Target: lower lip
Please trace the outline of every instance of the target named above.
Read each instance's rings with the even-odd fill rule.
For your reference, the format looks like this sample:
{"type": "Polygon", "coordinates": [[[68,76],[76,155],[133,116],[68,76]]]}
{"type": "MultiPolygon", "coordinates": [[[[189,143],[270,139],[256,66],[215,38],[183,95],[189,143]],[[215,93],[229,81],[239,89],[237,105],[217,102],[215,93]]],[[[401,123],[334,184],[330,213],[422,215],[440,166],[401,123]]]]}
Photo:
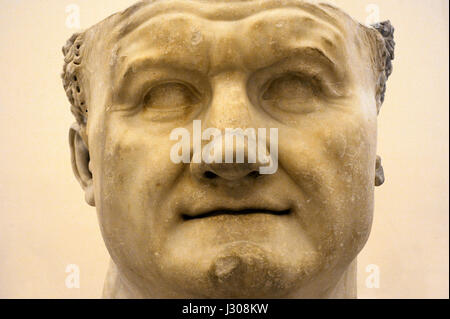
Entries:
{"type": "Polygon", "coordinates": [[[291,215],[280,215],[265,213],[253,213],[251,214],[221,214],[208,217],[196,218],[181,222],[178,226],[176,238],[184,238],[183,241],[189,240],[192,245],[200,249],[199,247],[220,246],[223,244],[227,244],[238,241],[246,241],[260,244],[265,243],[270,246],[275,243],[286,240],[290,237],[294,238],[292,229],[298,227],[293,221],[291,215]],[[206,240],[209,244],[204,244],[206,240]]]}
{"type": "Polygon", "coordinates": [[[186,221],[197,220],[203,220],[215,218],[238,218],[243,217],[247,218],[253,216],[283,216],[291,214],[291,210],[290,209],[282,211],[252,210],[251,212],[243,211],[218,212],[213,212],[196,216],[183,215],[183,219],[186,221]]]}

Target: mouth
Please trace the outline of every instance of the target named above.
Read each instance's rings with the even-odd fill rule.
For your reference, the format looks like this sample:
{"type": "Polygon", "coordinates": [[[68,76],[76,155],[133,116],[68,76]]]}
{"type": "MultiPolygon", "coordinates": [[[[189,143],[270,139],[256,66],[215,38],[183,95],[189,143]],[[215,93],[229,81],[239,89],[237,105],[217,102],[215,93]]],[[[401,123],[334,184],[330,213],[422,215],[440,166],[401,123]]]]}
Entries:
{"type": "Polygon", "coordinates": [[[215,210],[200,214],[194,216],[185,214],[182,215],[183,220],[187,221],[192,220],[199,219],[203,219],[218,216],[227,215],[236,216],[256,214],[263,214],[280,216],[287,215],[291,214],[291,209],[281,210],[256,209],[231,210],[223,209],[215,210]]]}

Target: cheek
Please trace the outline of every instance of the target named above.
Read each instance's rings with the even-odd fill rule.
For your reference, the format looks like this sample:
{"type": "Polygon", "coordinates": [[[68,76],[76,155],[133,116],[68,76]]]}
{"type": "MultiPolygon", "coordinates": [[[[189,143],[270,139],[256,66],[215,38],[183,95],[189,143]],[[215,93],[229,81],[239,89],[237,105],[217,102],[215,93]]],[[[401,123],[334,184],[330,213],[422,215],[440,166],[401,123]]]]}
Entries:
{"type": "Polygon", "coordinates": [[[170,160],[170,152],[173,142],[166,136],[150,134],[147,130],[137,127],[130,128],[126,123],[110,125],[115,129],[108,130],[100,156],[97,160],[101,162],[98,172],[95,177],[96,192],[99,199],[98,212],[100,223],[105,241],[114,260],[127,263],[133,263],[134,267],[145,266],[152,258],[152,254],[164,239],[167,231],[167,219],[171,217],[165,209],[164,204],[167,196],[172,185],[181,172],[182,166],[173,164],[170,160]]]}
{"type": "Polygon", "coordinates": [[[298,217],[305,230],[314,241],[317,249],[327,256],[348,255],[355,255],[362,247],[366,240],[370,229],[373,207],[374,170],[375,166],[376,127],[365,119],[357,115],[341,114],[334,117],[312,118],[300,128],[280,130],[280,164],[298,185],[301,191],[300,205],[298,217]]]}
{"type": "Polygon", "coordinates": [[[323,138],[326,146],[326,158],[331,162],[335,163],[333,187],[334,191],[330,196],[335,196],[334,205],[336,211],[340,212],[340,217],[343,231],[347,238],[343,238],[342,245],[355,247],[359,251],[367,239],[369,233],[372,220],[376,148],[376,128],[362,118],[349,116],[342,121],[333,131],[329,130],[324,132],[323,138]]]}

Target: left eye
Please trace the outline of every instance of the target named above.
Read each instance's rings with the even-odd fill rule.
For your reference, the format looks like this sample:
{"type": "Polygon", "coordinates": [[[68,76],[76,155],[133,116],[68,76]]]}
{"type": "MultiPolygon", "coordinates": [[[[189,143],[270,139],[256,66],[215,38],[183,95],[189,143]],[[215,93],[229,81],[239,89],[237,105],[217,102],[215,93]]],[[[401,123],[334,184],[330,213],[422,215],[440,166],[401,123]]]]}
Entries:
{"type": "Polygon", "coordinates": [[[313,112],[318,109],[318,98],[320,95],[320,86],[318,81],[308,76],[293,74],[288,74],[276,79],[270,83],[262,95],[262,104],[266,109],[268,111],[274,111],[279,110],[301,114],[313,112]]]}
{"type": "Polygon", "coordinates": [[[262,97],[265,100],[275,100],[286,99],[307,100],[314,97],[316,94],[316,88],[314,84],[311,80],[304,76],[289,74],[275,80],[271,82],[267,89],[265,91],[262,97]]]}
{"type": "Polygon", "coordinates": [[[187,108],[200,102],[199,95],[186,85],[181,83],[164,83],[154,87],[146,94],[144,98],[143,103],[144,108],[152,109],[157,110],[167,110],[183,108],[187,108]]]}

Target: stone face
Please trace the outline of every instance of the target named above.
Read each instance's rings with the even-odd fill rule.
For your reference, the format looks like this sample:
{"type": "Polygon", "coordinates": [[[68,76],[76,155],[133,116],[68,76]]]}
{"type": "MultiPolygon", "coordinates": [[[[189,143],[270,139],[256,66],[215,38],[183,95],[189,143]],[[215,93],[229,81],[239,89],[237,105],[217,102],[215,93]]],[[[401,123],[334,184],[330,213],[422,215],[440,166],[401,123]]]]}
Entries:
{"type": "Polygon", "coordinates": [[[105,286],[105,298],[330,298],[355,297],[355,258],[367,240],[372,223],[374,180],[379,185],[381,161],[376,171],[377,117],[385,92],[385,83],[392,69],[393,37],[386,23],[371,27],[362,26],[334,6],[295,0],[277,1],[171,1],[143,1],[72,37],[63,49],[65,57],[63,83],[77,121],[70,131],[73,170],[85,192],[88,204],[96,207],[103,237],[112,259],[105,286]],[[184,131],[189,137],[187,161],[173,161],[175,138],[184,131]],[[244,135],[243,144],[226,142],[227,128],[255,131],[255,136],[244,135]],[[221,162],[208,163],[203,152],[212,132],[216,133],[214,156],[221,162]],[[243,162],[226,163],[226,153],[238,156],[241,150],[245,156],[243,162]],[[277,164],[276,173],[261,173],[261,167],[275,160],[277,164]],[[195,135],[194,120],[202,122],[203,138],[195,135]],[[251,156],[253,139],[264,156],[251,156]],[[268,146],[276,138],[276,147],[268,146]]]}

